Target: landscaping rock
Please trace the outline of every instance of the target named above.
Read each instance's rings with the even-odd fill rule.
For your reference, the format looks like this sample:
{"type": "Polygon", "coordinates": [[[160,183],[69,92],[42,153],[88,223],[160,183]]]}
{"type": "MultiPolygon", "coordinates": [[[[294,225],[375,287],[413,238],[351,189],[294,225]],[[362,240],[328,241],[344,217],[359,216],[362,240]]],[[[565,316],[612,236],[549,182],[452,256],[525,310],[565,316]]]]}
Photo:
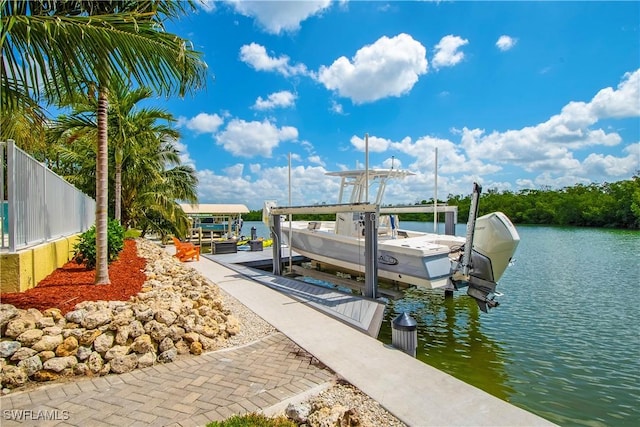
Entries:
{"type": "Polygon", "coordinates": [[[94,329],[99,327],[108,323],[112,320],[112,312],[108,310],[104,309],[87,314],[82,321],[81,324],[84,328],[89,329],[94,329]]]}
{"type": "Polygon", "coordinates": [[[39,370],[43,369],[43,364],[39,357],[35,355],[24,359],[20,361],[17,366],[24,369],[28,376],[32,376],[39,370]]]}
{"type": "Polygon", "coordinates": [[[3,341],[1,342],[0,343],[0,357],[4,358],[8,358],[12,356],[16,351],[20,349],[21,345],[21,343],[17,341],[3,341]]]}
{"type": "Polygon", "coordinates": [[[8,365],[2,368],[2,387],[12,388],[19,387],[25,384],[28,380],[28,376],[26,371],[23,367],[8,365]]]}
{"type": "Polygon", "coordinates": [[[56,349],[58,345],[60,345],[63,341],[62,335],[44,335],[41,339],[31,346],[31,348],[39,352],[46,351],[52,351],[56,349]]]}
{"type": "Polygon", "coordinates": [[[96,374],[100,373],[103,368],[104,364],[104,361],[101,355],[97,352],[92,352],[88,359],[87,365],[92,373],[96,374]]]}
{"type": "Polygon", "coordinates": [[[177,349],[173,348],[171,349],[159,354],[157,360],[162,363],[166,363],[171,362],[175,360],[177,356],[177,349]]]}
{"type": "Polygon", "coordinates": [[[67,337],[56,349],[56,356],[60,357],[73,356],[77,355],[78,349],[78,342],[76,338],[72,336],[67,337]]]}
{"type": "Polygon", "coordinates": [[[138,357],[138,365],[137,363],[138,368],[142,368],[146,367],[153,366],[156,360],[156,354],[153,352],[150,352],[143,354],[138,357]]]}
{"type": "Polygon", "coordinates": [[[138,254],[147,260],[145,271],[147,278],[141,292],[126,301],[83,301],[65,315],[57,308],[48,309],[41,313],[37,309],[22,310],[7,304],[0,304],[0,327],[4,341],[0,341],[0,367],[2,371],[2,386],[9,389],[19,387],[31,378],[37,381],[51,381],[66,375],[102,375],[129,372],[134,369],[151,366],[157,362],[170,363],[180,354],[200,355],[204,351],[218,349],[228,337],[239,333],[239,322],[225,309],[218,288],[196,272],[186,267],[159,247],[143,239],[137,239],[138,254]]]}
{"type": "Polygon", "coordinates": [[[38,353],[34,350],[30,348],[26,347],[22,347],[16,351],[10,359],[13,362],[19,363],[21,361],[25,359],[33,356],[37,354],[38,353]]]}
{"type": "Polygon", "coordinates": [[[114,357],[110,362],[111,368],[111,372],[119,374],[131,371],[137,367],[138,361],[136,354],[128,354],[130,355],[118,356],[114,357]]]}
{"type": "Polygon", "coordinates": [[[54,372],[59,373],[68,368],[71,368],[77,364],[77,359],[73,356],[69,356],[65,357],[55,357],[50,359],[43,363],[43,367],[45,370],[49,370],[54,372]]]}
{"type": "Polygon", "coordinates": [[[113,345],[114,341],[114,336],[113,332],[109,331],[107,333],[101,334],[94,340],[93,344],[94,350],[102,354],[107,352],[113,345]]]}

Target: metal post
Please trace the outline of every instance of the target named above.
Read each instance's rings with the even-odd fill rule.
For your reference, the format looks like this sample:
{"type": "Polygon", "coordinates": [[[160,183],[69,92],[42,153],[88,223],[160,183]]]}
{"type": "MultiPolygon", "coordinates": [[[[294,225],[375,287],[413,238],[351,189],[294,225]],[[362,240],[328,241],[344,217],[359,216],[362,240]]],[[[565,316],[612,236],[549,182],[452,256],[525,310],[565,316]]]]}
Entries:
{"type": "Polygon", "coordinates": [[[436,146],[435,151],[434,183],[434,233],[438,233],[438,213],[437,211],[438,197],[437,189],[438,185],[438,174],[437,170],[438,166],[438,150],[436,146]]]}
{"type": "Polygon", "coordinates": [[[15,159],[16,153],[15,141],[10,139],[7,142],[7,180],[8,212],[8,240],[9,252],[13,253],[16,252],[17,238],[17,218],[16,195],[15,159]]]}
{"type": "Polygon", "coordinates": [[[365,212],[364,216],[365,228],[365,280],[364,297],[377,298],[377,286],[378,278],[377,273],[378,269],[377,256],[377,241],[376,218],[376,213],[372,212],[365,212]]]}
{"type": "Polygon", "coordinates": [[[368,193],[369,189],[369,154],[368,137],[368,133],[366,133],[365,136],[365,198],[364,202],[369,204],[369,197],[368,193]]]}
{"type": "MultiPolygon", "coordinates": [[[[278,276],[282,274],[281,249],[281,226],[280,215],[272,215],[271,217],[273,221],[272,230],[272,236],[273,242],[272,246],[273,256],[273,274],[278,276]]],[[[289,250],[291,250],[291,243],[289,246],[289,250]]]]}
{"type": "Polygon", "coordinates": [[[445,211],[445,235],[455,235],[455,217],[454,212],[447,211],[446,213],[445,211]]]}
{"type": "MultiPolygon", "coordinates": [[[[289,152],[288,176],[289,182],[289,187],[288,200],[289,208],[292,204],[292,187],[291,164],[291,152],[289,152]]],[[[292,215],[290,212],[288,216],[289,218],[289,229],[288,233],[289,243],[292,239],[292,215]]],[[[289,273],[292,273],[293,269],[292,268],[292,252],[290,246],[289,251],[289,273]]]]}

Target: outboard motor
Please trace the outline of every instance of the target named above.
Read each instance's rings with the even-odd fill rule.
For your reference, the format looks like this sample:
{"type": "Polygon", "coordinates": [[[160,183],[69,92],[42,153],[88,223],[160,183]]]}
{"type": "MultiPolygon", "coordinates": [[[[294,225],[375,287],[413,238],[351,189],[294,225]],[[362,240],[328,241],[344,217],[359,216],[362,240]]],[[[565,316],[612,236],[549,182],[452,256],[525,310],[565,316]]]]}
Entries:
{"type": "Polygon", "coordinates": [[[495,296],[500,295],[495,292],[498,281],[509,264],[520,240],[516,229],[506,215],[501,212],[495,212],[476,219],[478,210],[478,201],[481,187],[475,183],[467,229],[467,239],[461,259],[451,278],[451,282],[455,288],[468,286],[467,294],[475,299],[483,312],[498,305],[495,296]]]}

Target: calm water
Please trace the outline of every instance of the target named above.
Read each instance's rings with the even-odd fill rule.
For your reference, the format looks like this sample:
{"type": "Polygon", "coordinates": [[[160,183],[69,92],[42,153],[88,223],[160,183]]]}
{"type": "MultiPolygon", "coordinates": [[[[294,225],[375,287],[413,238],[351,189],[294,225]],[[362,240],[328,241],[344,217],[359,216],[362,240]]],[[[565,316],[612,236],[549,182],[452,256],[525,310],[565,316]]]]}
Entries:
{"type": "MultiPolygon", "coordinates": [[[[459,292],[451,299],[445,299],[442,292],[413,290],[402,299],[389,303],[379,340],[391,343],[390,321],[400,313],[407,311],[417,320],[419,328],[418,356],[421,360],[470,384],[563,426],[640,426],[640,232],[593,229],[518,226],[521,242],[516,253],[514,265],[508,268],[499,284],[501,305],[487,314],[481,313],[472,299],[459,292]]],[[[402,222],[404,228],[433,231],[432,224],[402,222]]],[[[256,226],[260,237],[269,235],[262,223],[245,223],[247,227],[256,226]]],[[[457,234],[464,235],[464,226],[457,227],[457,234]]]]}

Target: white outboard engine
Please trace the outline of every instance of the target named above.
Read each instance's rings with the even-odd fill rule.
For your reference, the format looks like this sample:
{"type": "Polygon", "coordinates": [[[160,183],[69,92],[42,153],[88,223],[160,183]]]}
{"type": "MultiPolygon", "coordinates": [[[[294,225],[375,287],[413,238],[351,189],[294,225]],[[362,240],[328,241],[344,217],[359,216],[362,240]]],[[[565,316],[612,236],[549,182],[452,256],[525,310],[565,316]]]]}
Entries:
{"type": "Polygon", "coordinates": [[[473,244],[472,267],[471,275],[487,280],[497,282],[501,277],[510,262],[512,257],[515,252],[520,240],[519,234],[507,216],[501,212],[493,212],[477,219],[473,244]]]}
{"type": "Polygon", "coordinates": [[[497,305],[495,289],[499,280],[512,259],[520,240],[517,231],[507,216],[501,212],[496,212],[488,214],[476,219],[478,210],[478,202],[481,189],[480,185],[474,184],[474,190],[467,229],[467,238],[462,256],[450,280],[455,288],[468,286],[467,294],[475,299],[483,312],[497,305]]]}

